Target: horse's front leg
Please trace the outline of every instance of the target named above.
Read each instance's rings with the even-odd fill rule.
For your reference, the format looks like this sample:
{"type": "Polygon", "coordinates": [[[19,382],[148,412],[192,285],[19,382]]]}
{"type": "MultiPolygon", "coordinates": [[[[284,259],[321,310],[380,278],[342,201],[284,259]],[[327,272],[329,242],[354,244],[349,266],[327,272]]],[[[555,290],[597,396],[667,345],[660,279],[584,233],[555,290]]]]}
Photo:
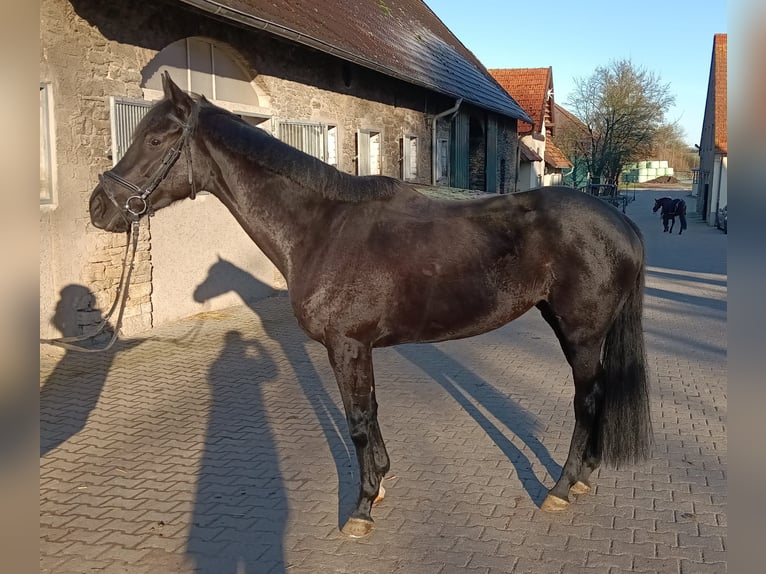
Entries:
{"type": "Polygon", "coordinates": [[[374,524],[371,515],[372,504],[383,497],[384,492],[380,482],[390,468],[390,463],[377,420],[377,405],[375,394],[371,347],[346,337],[338,337],[325,343],[341,394],[351,437],[355,447],[359,466],[360,490],[357,506],[341,530],[345,535],[356,538],[365,536],[373,530],[374,524]]]}
{"type": "Polygon", "coordinates": [[[670,225],[668,231],[670,233],[672,233],[675,221],[675,218],[673,217],[671,218],[670,219],[670,225]]]}

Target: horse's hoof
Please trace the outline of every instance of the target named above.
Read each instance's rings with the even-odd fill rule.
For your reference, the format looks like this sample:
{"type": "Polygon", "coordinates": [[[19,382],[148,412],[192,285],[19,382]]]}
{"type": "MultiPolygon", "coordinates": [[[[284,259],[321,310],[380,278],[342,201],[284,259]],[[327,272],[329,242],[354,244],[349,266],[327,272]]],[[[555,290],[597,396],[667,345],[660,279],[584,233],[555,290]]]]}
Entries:
{"type": "Polygon", "coordinates": [[[351,517],[341,529],[342,534],[350,538],[362,538],[367,536],[374,530],[374,522],[371,520],[367,520],[351,517]]]}
{"type": "Polygon", "coordinates": [[[553,495],[549,494],[540,506],[541,510],[548,512],[560,512],[566,510],[570,506],[570,502],[566,500],[553,495]]]}
{"type": "Polygon", "coordinates": [[[383,501],[383,500],[385,496],[385,490],[381,483],[377,496],[373,501],[373,505],[376,505],[383,501]]]}
{"type": "Polygon", "coordinates": [[[570,489],[570,492],[577,495],[586,494],[591,491],[591,487],[587,483],[578,480],[578,481],[574,483],[570,489]]]}

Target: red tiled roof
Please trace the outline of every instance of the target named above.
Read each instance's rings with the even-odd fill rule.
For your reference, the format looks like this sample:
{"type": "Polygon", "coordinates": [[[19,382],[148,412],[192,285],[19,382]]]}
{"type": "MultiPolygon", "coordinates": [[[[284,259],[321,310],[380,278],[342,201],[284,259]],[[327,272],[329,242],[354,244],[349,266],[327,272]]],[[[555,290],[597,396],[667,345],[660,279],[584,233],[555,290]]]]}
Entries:
{"type": "Polygon", "coordinates": [[[545,163],[557,169],[563,169],[572,167],[572,164],[566,156],[563,151],[558,148],[554,143],[551,138],[547,138],[545,146],[545,163]]]}
{"type": "MultiPolygon", "coordinates": [[[[489,69],[489,72],[495,79],[527,113],[535,121],[535,129],[539,132],[543,124],[548,91],[553,89],[552,67],[544,68],[489,69]]],[[[519,132],[530,131],[530,126],[524,122],[519,122],[519,132]]]]}
{"type": "Polygon", "coordinates": [[[728,146],[727,127],[727,34],[715,34],[712,60],[712,80],[714,83],[714,100],[715,115],[714,119],[715,131],[714,142],[717,149],[726,154],[728,146]]]}
{"type": "Polygon", "coordinates": [[[360,2],[354,0],[236,0],[179,0],[215,16],[296,42],[401,80],[456,98],[461,97],[467,102],[512,118],[528,120],[527,114],[496,82],[472,52],[464,46],[422,0],[377,0],[373,2],[360,2]]]}

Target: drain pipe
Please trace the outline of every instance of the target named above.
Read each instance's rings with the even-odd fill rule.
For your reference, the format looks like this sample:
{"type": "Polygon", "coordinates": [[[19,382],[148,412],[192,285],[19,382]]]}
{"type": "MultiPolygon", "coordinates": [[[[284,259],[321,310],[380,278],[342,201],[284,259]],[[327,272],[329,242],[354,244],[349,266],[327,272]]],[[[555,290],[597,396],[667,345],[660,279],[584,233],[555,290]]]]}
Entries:
{"type": "Polygon", "coordinates": [[[455,105],[451,108],[438,114],[434,115],[432,127],[432,185],[435,186],[437,182],[437,121],[444,117],[457,112],[463,100],[463,97],[457,99],[455,105]]]}
{"type": "Polygon", "coordinates": [[[717,229],[720,229],[720,220],[719,216],[720,200],[720,195],[721,183],[723,172],[723,162],[724,158],[721,155],[719,163],[719,170],[717,186],[716,195],[716,204],[714,220],[714,224],[717,229]]]}

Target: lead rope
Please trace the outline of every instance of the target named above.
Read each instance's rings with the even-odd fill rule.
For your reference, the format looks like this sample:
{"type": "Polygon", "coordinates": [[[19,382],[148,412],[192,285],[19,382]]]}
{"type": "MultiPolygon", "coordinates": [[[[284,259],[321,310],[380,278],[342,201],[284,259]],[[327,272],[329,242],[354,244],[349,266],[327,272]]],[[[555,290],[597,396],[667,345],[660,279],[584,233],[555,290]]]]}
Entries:
{"type": "Polygon", "coordinates": [[[40,339],[40,343],[59,347],[80,352],[90,353],[101,352],[110,349],[117,340],[122,321],[124,310],[127,302],[130,280],[134,265],[139,233],[139,223],[137,219],[132,223],[124,256],[122,270],[116,293],[115,299],[110,309],[94,332],[88,335],[64,337],[52,339],[40,339]],[[70,343],[85,341],[98,335],[106,326],[110,317],[119,304],[119,311],[111,339],[105,347],[96,349],[91,349],[70,343]],[[129,264],[127,263],[129,251],[131,255],[129,264]],[[132,242],[129,240],[132,235],[132,242]]]}

